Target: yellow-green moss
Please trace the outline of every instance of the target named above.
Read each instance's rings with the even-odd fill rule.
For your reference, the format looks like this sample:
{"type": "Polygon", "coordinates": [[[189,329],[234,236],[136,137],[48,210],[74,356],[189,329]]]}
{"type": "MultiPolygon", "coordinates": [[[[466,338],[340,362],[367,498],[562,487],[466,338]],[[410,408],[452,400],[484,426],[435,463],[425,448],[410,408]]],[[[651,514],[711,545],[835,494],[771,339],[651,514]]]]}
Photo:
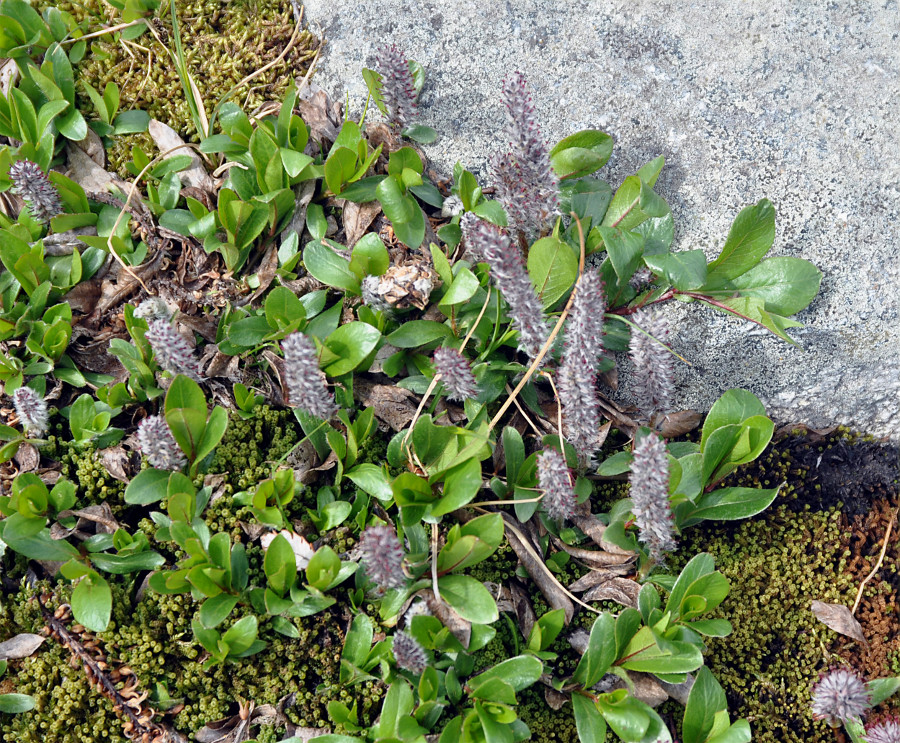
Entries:
{"type": "MultiPolygon", "coordinates": [[[[217,102],[245,78],[276,59],[288,44],[296,26],[290,0],[256,0],[252,2],[227,2],[223,0],[176,0],[175,7],[180,27],[186,65],[203,98],[209,116],[217,102]]],[[[175,50],[168,2],[164,1],[153,23],[159,39],[147,31],[132,42],[101,37],[93,40],[84,59],[75,67],[79,109],[89,115],[94,109],[82,83],[86,81],[102,92],[108,82],[117,83],[121,94],[120,111],[143,110],[182,134],[196,139],[197,129],[191,116],[179,77],[169,52],[175,50]]],[[[250,112],[266,101],[280,100],[291,80],[305,75],[320,43],[310,31],[302,31],[284,59],[238,89],[231,99],[250,112]]],[[[90,32],[121,22],[115,11],[101,0],[43,0],[38,9],[51,5],[69,13],[90,32]]],[[[130,144],[109,154],[115,170],[130,158],[130,144]]]]}
{"type": "Polygon", "coordinates": [[[824,723],[814,721],[809,711],[810,689],[820,671],[834,661],[824,650],[836,635],[815,619],[810,608],[812,600],[847,604],[855,588],[851,578],[844,573],[845,559],[840,544],[840,514],[835,510],[819,513],[804,511],[795,513],[782,505],[760,518],[741,523],[737,528],[708,526],[693,533],[673,562],[673,568],[680,568],[686,558],[702,550],[714,555],[717,569],[731,582],[731,594],[710,616],[727,618],[735,628],[731,637],[710,640],[706,663],[726,690],[731,715],[750,718],[754,739],[760,743],[808,743],[833,741],[833,734],[824,723]]]}

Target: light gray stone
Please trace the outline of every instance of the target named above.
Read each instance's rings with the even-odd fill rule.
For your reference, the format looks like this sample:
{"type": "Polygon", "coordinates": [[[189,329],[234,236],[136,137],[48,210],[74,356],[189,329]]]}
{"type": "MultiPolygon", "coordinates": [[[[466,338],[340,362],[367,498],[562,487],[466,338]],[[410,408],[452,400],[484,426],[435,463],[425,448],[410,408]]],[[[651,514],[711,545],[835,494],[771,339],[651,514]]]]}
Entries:
{"type": "Polygon", "coordinates": [[[738,210],[767,196],[777,208],[777,236],[772,255],[792,255],[813,261],[825,274],[820,295],[799,318],[807,328],[790,331],[804,350],[755,332],[755,327],[695,305],[668,308],[677,324],[673,344],[694,366],[679,368],[680,404],[705,410],[726,388],[744,387],[759,395],[776,421],[823,426],[840,422],[900,442],[900,234],[900,12],[896,1],[822,3],[749,0],[740,3],[589,0],[510,0],[506,2],[306,2],[306,18],[328,39],[315,80],[333,95],[349,93],[351,114],[361,112],[366,95],[360,68],[373,65],[376,49],[392,40],[425,66],[428,76],[421,100],[421,122],[438,129],[440,140],[425,151],[444,174],[459,160],[487,185],[486,159],[498,147],[505,116],[498,94],[504,77],[518,68],[530,79],[544,135],[550,144],[582,128],[602,128],[614,136],[617,149],[600,175],[614,186],[648,160],[662,153],[668,162],[656,186],[675,213],[676,249],[703,248],[710,257],[716,255],[738,210]]]}

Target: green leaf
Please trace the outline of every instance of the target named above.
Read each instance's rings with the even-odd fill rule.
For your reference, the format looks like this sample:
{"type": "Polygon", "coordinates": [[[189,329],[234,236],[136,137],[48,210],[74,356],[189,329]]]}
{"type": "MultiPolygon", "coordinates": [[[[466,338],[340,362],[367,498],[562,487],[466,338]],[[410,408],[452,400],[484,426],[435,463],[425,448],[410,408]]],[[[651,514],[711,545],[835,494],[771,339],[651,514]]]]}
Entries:
{"type": "Polygon", "coordinates": [[[571,698],[578,736],[579,743],[604,743],[607,739],[607,725],[595,703],[584,695],[574,692],[571,698]]]}
{"type": "Polygon", "coordinates": [[[761,325],[766,328],[786,342],[797,345],[795,341],[785,333],[786,328],[797,327],[803,327],[803,324],[767,311],[766,312],[764,300],[750,296],[739,296],[729,299],[721,300],[721,304],[725,307],[712,305],[717,309],[725,312],[732,313],[743,319],[748,319],[761,325]]]}
{"type": "Polygon", "coordinates": [[[900,688],[900,677],[889,677],[887,678],[875,679],[867,683],[867,688],[871,696],[870,703],[873,707],[884,701],[896,693],[900,688]]]}
{"type": "Polygon", "coordinates": [[[213,629],[223,622],[230,614],[238,602],[238,596],[226,593],[222,593],[204,601],[198,613],[198,619],[205,629],[213,629]]]}
{"type": "Polygon", "coordinates": [[[765,407],[753,393],[742,389],[729,389],[715,402],[707,415],[703,426],[700,445],[702,452],[709,436],[719,428],[733,424],[741,424],[752,416],[765,416],[765,407]]]}
{"type": "Polygon", "coordinates": [[[519,655],[499,663],[470,680],[469,684],[473,689],[488,681],[494,679],[500,679],[510,685],[515,692],[521,691],[531,686],[539,680],[543,671],[543,664],[537,658],[527,655],[519,655]]]}
{"type": "Polygon", "coordinates": [[[681,291],[690,291],[702,288],[706,281],[707,275],[707,267],[705,253],[700,249],[694,250],[643,256],[645,263],[656,273],[663,277],[681,291]]]}
{"type": "Polygon", "coordinates": [[[349,631],[346,636],[341,658],[356,667],[361,667],[366,659],[371,648],[374,634],[374,627],[370,618],[362,612],[354,618],[349,631]]]}
{"type": "Polygon", "coordinates": [[[133,110],[120,113],[116,118],[114,122],[114,134],[118,136],[125,134],[141,133],[147,131],[150,120],[150,116],[146,111],[138,110],[133,110]]]}
{"type": "Polygon", "coordinates": [[[517,483],[519,474],[524,464],[525,458],[525,447],[520,433],[514,427],[508,426],[504,428],[502,435],[502,443],[505,457],[507,484],[510,485],[517,483]]]}
{"type": "Polygon", "coordinates": [[[806,308],[812,301],[819,291],[822,274],[811,262],[802,259],[786,256],[767,258],[730,282],[727,288],[739,290],[742,294],[763,300],[766,311],[785,316],[790,316],[806,308]]]}
{"type": "Polygon", "coordinates": [[[483,584],[473,578],[463,575],[445,575],[439,579],[438,584],[442,598],[464,619],[474,623],[483,624],[489,624],[499,619],[499,613],[495,602],[490,593],[483,584]]]}
{"type": "Polygon", "coordinates": [[[325,545],[318,549],[312,557],[306,569],[306,574],[309,585],[322,591],[327,590],[337,578],[341,568],[341,560],[329,546],[325,545]]]}
{"type": "Polygon", "coordinates": [[[387,270],[390,264],[390,257],[386,247],[378,234],[372,232],[364,235],[357,241],[352,250],[349,268],[361,279],[368,275],[380,276],[387,270]]]}
{"type": "Polygon", "coordinates": [[[325,182],[332,194],[340,194],[342,188],[355,174],[357,166],[357,155],[355,151],[336,144],[331,150],[325,163],[324,170],[325,182]]]}
{"type": "Polygon", "coordinates": [[[196,461],[201,461],[216,448],[222,439],[226,431],[228,423],[228,415],[226,410],[219,406],[215,406],[212,410],[207,421],[201,437],[197,445],[195,456],[196,461]]]}
{"type": "Polygon", "coordinates": [[[482,486],[481,464],[476,457],[471,457],[446,472],[443,494],[439,502],[433,505],[430,512],[431,517],[438,517],[458,509],[472,501],[482,486]]]}
{"type": "Polygon", "coordinates": [[[189,408],[174,408],[166,410],[165,419],[173,437],[190,462],[198,461],[197,453],[206,425],[206,415],[205,411],[189,408]]]}
{"type": "Polygon", "coordinates": [[[642,741],[650,725],[650,717],[644,710],[641,702],[626,694],[614,693],[601,694],[597,703],[600,711],[608,724],[619,738],[626,741],[642,741]]]}
{"type": "Polygon", "coordinates": [[[248,348],[261,344],[266,337],[272,333],[273,328],[267,317],[253,316],[244,318],[230,323],[227,327],[226,335],[229,342],[237,346],[248,348]]]}
{"type": "Polygon", "coordinates": [[[611,665],[616,659],[617,652],[615,636],[615,621],[611,614],[604,612],[594,621],[589,638],[588,645],[573,674],[573,679],[586,688],[593,686],[605,675],[611,665]]]}
{"type": "Polygon", "coordinates": [[[153,570],[165,564],[165,558],[157,552],[148,551],[130,554],[120,555],[97,553],[91,555],[91,562],[97,568],[105,572],[113,574],[125,574],[147,570],[153,570]]]}
{"type": "Polygon", "coordinates": [[[393,497],[389,477],[383,468],[371,463],[363,463],[357,465],[352,469],[346,472],[345,476],[365,492],[382,501],[389,501],[393,497]]]}
{"type": "Polygon", "coordinates": [[[341,198],[358,203],[364,203],[374,201],[377,197],[376,189],[379,183],[384,180],[386,176],[381,175],[363,178],[348,185],[341,194],[341,198]]]}
{"type": "Polygon", "coordinates": [[[284,596],[296,582],[297,570],[296,558],[289,542],[285,537],[280,534],[275,537],[266,550],[264,560],[264,569],[269,586],[279,595],[284,596]]]}
{"type": "MultiPolygon", "coordinates": [[[[441,308],[454,306],[468,301],[473,297],[479,288],[480,284],[476,276],[465,266],[459,265],[456,275],[453,279],[440,301],[441,308]]],[[[442,255],[441,251],[436,251],[442,255]]]]}
{"type": "MultiPolygon", "coordinates": [[[[627,177],[616,192],[604,217],[602,225],[606,227],[617,227],[624,231],[630,230],[653,217],[664,217],[669,210],[665,202],[652,191],[652,183],[640,172],[636,175],[627,177]]],[[[654,163],[663,160],[659,158],[654,163]]]]}
{"type": "Polygon", "coordinates": [[[28,711],[34,709],[36,702],[35,698],[29,695],[14,693],[8,693],[6,694],[0,694],[0,713],[11,714],[16,714],[28,711]]]}
{"type": "Polygon", "coordinates": [[[438,136],[437,130],[421,124],[414,124],[402,130],[402,135],[421,144],[431,144],[435,142],[438,136]]]}
{"type": "Polygon", "coordinates": [[[669,596],[667,607],[679,607],[685,596],[688,589],[697,579],[714,571],[715,567],[714,559],[709,553],[699,553],[692,558],[682,570],[669,596]]]}
{"type": "Polygon", "coordinates": [[[230,655],[237,655],[242,653],[250,648],[256,638],[258,630],[258,621],[256,616],[250,615],[239,620],[222,636],[222,640],[229,646],[230,655]]]}
{"type": "Polygon", "coordinates": [[[86,576],[76,583],[72,591],[71,606],[74,617],[78,622],[91,631],[98,632],[105,631],[110,619],[112,607],[112,595],[109,585],[98,573],[91,571],[86,576]]]}
{"type": "Polygon", "coordinates": [[[395,331],[386,337],[388,343],[398,348],[415,348],[429,344],[447,337],[452,334],[452,330],[444,323],[428,320],[413,320],[405,322],[395,331]]]}
{"type": "Polygon", "coordinates": [[[725,637],[731,634],[733,627],[729,621],[722,619],[707,619],[694,621],[690,623],[690,628],[695,631],[703,635],[713,637],[725,637]]]}
{"type": "Polygon", "coordinates": [[[303,262],[307,270],[313,277],[330,286],[341,289],[355,295],[360,295],[360,279],[350,268],[348,261],[334,252],[329,246],[316,241],[310,241],[303,250],[303,262]]]}
{"type": "Polygon", "coordinates": [[[758,263],[772,246],[775,236],[775,210],[769,199],[762,199],[757,204],[744,208],[735,219],[719,257],[709,264],[707,286],[714,287],[742,275],[758,263]]]}
{"type": "Polygon", "coordinates": [[[324,342],[324,346],[339,358],[325,367],[325,372],[329,375],[335,377],[346,374],[358,368],[376,348],[382,337],[377,329],[366,323],[355,321],[341,326],[327,336],[324,342]]]}
{"type": "Polygon", "coordinates": [[[599,130],[582,130],[561,140],[550,152],[551,165],[560,179],[573,178],[579,178],[591,174],[605,165],[612,153],[613,145],[613,140],[611,136],[599,130]]]}
{"type": "Polygon", "coordinates": [[[683,743],[704,743],[713,727],[713,719],[716,713],[727,708],[727,703],[724,691],[708,668],[704,666],[697,673],[694,684],[691,689],[685,709],[683,725],[683,743]]]}
{"type": "Polygon", "coordinates": [[[625,231],[618,228],[599,226],[598,230],[603,239],[606,250],[620,283],[627,283],[641,264],[641,260],[644,244],[644,236],[637,232],[625,231]]]}
{"type": "Polygon", "coordinates": [[[126,488],[124,496],[126,503],[134,505],[145,505],[157,502],[164,499],[167,494],[167,488],[170,472],[152,468],[148,468],[141,471],[131,480],[126,488]]]}
{"type": "Polygon", "coordinates": [[[727,730],[708,739],[707,743],[751,743],[751,730],[748,720],[740,719],[730,726],[727,730]]]}
{"type": "Polygon", "coordinates": [[[550,308],[573,287],[578,274],[578,259],[569,245],[557,237],[549,236],[536,241],[530,248],[527,261],[528,273],[545,308],[550,308]]]}
{"type": "Polygon", "coordinates": [[[296,322],[306,319],[306,313],[303,305],[294,292],[286,287],[281,286],[272,288],[268,293],[265,302],[265,318],[271,329],[284,329],[296,322]]]}
{"type": "MultiPolygon", "coordinates": [[[[10,549],[31,559],[63,562],[79,555],[77,549],[64,540],[53,540],[48,529],[43,528],[36,533],[29,533],[22,531],[10,529],[10,522],[17,523],[19,514],[14,514],[3,522],[6,526],[3,532],[3,539],[10,549]]],[[[37,521],[28,518],[28,522],[37,521]]],[[[45,519],[36,519],[43,522],[45,519]]]]}
{"type": "Polygon", "coordinates": [[[688,526],[698,523],[703,520],[737,520],[751,517],[765,510],[775,500],[780,488],[770,489],[763,489],[736,487],[718,489],[700,496],[695,500],[695,508],[690,511],[684,526],[688,526]]]}
{"type": "Polygon", "coordinates": [[[296,177],[313,161],[312,157],[302,152],[298,152],[292,149],[285,147],[280,147],[280,155],[285,172],[292,178],[296,177]]]}

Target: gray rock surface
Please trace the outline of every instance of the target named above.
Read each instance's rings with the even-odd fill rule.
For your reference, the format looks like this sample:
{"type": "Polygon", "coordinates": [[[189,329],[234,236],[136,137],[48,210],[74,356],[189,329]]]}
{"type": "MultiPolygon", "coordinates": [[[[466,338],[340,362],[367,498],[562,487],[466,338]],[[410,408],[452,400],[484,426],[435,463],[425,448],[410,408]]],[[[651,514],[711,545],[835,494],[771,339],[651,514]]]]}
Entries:
{"type": "Polygon", "coordinates": [[[373,65],[376,49],[392,40],[425,66],[428,76],[421,100],[422,122],[439,130],[440,140],[425,149],[434,164],[447,174],[458,159],[487,185],[486,161],[497,146],[505,114],[498,95],[503,77],[518,68],[530,79],[544,135],[550,143],[583,128],[602,128],[614,136],[617,145],[610,163],[599,174],[615,186],[653,156],[665,154],[667,164],[656,187],[674,209],[677,249],[703,248],[710,257],[716,255],[736,214],[744,206],[768,196],[778,209],[775,255],[792,255],[813,261],[825,273],[820,295],[798,319],[807,327],[790,331],[804,348],[799,350],[742,322],[694,305],[667,307],[677,324],[673,344],[694,366],[679,369],[680,404],[704,410],[728,387],[744,387],[759,395],[776,421],[823,426],[840,422],[900,442],[900,82],[900,10],[896,1],[820,3],[749,0],[739,3],[594,0],[521,0],[470,2],[306,1],[306,19],[328,39],[315,80],[333,95],[349,93],[351,114],[361,112],[366,93],[360,68],[373,65]]]}

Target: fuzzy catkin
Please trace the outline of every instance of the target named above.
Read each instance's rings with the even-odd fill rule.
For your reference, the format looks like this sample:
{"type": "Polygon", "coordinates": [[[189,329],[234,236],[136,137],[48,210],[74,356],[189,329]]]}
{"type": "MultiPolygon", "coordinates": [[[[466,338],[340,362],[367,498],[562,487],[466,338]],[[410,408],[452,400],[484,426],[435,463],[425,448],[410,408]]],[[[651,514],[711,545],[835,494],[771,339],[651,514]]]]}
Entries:
{"type": "Polygon", "coordinates": [[[13,162],[9,169],[9,177],[13,184],[13,191],[22,197],[25,202],[32,217],[38,222],[46,224],[54,217],[62,213],[62,204],[57,191],[39,165],[29,160],[13,162]]]}
{"type": "Polygon", "coordinates": [[[636,444],[634,448],[630,479],[630,494],[633,504],[632,509],[639,532],[639,540],[647,546],[653,558],[658,562],[663,562],[664,553],[672,551],[676,548],[677,544],[673,531],[671,506],[668,496],[669,473],[668,468],[668,459],[664,441],[654,433],[649,433],[636,444]]]}
{"type": "Polygon", "coordinates": [[[12,397],[16,413],[27,434],[38,436],[44,435],[48,428],[48,410],[44,398],[32,388],[24,386],[18,388],[12,393],[12,397]]]}
{"type": "Polygon", "coordinates": [[[381,76],[381,95],[388,112],[389,123],[395,128],[402,129],[409,125],[417,113],[415,85],[408,61],[395,43],[382,48],[378,55],[376,64],[378,72],[381,76]]]}
{"type": "Polygon", "coordinates": [[[658,412],[668,412],[674,392],[674,355],[657,341],[664,343],[670,331],[669,324],[665,317],[657,312],[646,310],[639,310],[633,314],[633,320],[645,333],[632,328],[629,351],[634,367],[634,393],[642,409],[649,417],[658,412]]]}
{"type": "Polygon", "coordinates": [[[834,727],[853,718],[862,717],[869,708],[871,698],[864,679],[855,670],[844,667],[836,667],[822,675],[812,690],[812,710],[814,718],[827,720],[834,727]]]}
{"type": "Polygon", "coordinates": [[[520,251],[512,245],[508,237],[498,228],[468,212],[460,221],[468,246],[489,265],[492,278],[509,306],[508,312],[519,335],[519,349],[528,355],[533,362],[549,337],[549,329],[543,312],[543,308],[524,266],[520,251]]]}
{"type": "Polygon", "coordinates": [[[359,541],[359,546],[361,561],[366,573],[373,582],[383,589],[399,588],[405,585],[406,581],[403,565],[405,553],[393,528],[386,525],[369,526],[363,531],[359,541]]]}
{"type": "Polygon", "coordinates": [[[199,364],[188,342],[177,332],[169,321],[162,319],[151,319],[148,323],[148,328],[145,337],[153,350],[156,360],[163,369],[174,375],[182,374],[196,380],[201,379],[199,364]]]}
{"type": "Polygon", "coordinates": [[[324,374],[319,367],[315,346],[302,332],[295,332],[284,339],[281,344],[285,359],[284,370],[285,381],[290,397],[290,404],[303,410],[313,416],[327,421],[339,410],[327,388],[324,374]]]}
{"type": "Polygon", "coordinates": [[[900,718],[894,717],[889,717],[866,727],[865,743],[900,743],[900,718]]]}
{"type": "Polygon", "coordinates": [[[160,470],[177,471],[182,469],[188,464],[187,459],[175,440],[168,425],[163,417],[159,415],[147,417],[140,422],[137,429],[137,439],[139,448],[152,467],[160,470]]]}
{"type": "Polygon", "coordinates": [[[392,648],[395,659],[398,666],[415,674],[421,674],[429,664],[425,651],[415,638],[403,631],[399,631],[394,634],[392,648]]]}
{"type": "Polygon", "coordinates": [[[566,327],[566,344],[558,376],[558,390],[563,409],[567,436],[578,454],[580,463],[586,465],[596,448],[600,423],[599,402],[596,387],[596,367],[602,352],[603,318],[606,308],[606,301],[601,280],[596,270],[587,270],[577,284],[571,312],[566,327]]]}
{"type": "Polygon", "coordinates": [[[477,384],[468,361],[457,350],[446,347],[442,347],[435,350],[433,360],[435,370],[440,376],[446,390],[448,399],[462,402],[467,399],[474,398],[478,392],[477,384]]]}
{"type": "Polygon", "coordinates": [[[564,458],[557,450],[547,448],[537,458],[537,465],[538,485],[545,492],[541,502],[546,512],[552,519],[559,521],[573,518],[575,511],[576,501],[569,472],[564,458]]]}
{"type": "Polygon", "coordinates": [[[510,150],[503,156],[495,157],[492,161],[498,197],[504,205],[513,224],[526,232],[538,231],[558,213],[559,181],[551,165],[548,151],[541,136],[527,82],[523,74],[517,71],[503,82],[502,99],[507,111],[507,132],[510,150]]]}

